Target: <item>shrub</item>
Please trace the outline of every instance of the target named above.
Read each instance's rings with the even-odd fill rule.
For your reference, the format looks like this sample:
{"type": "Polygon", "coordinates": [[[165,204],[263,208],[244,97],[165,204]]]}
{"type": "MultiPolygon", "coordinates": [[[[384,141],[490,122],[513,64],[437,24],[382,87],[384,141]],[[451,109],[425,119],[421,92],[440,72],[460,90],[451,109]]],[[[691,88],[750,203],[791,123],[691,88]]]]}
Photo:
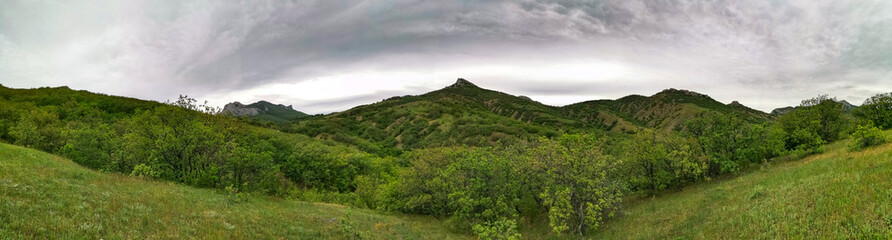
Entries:
{"type": "Polygon", "coordinates": [[[518,233],[516,223],[514,220],[502,219],[504,220],[493,221],[480,224],[473,226],[473,230],[474,232],[480,240],[514,240],[521,239],[522,235],[518,233]]]}
{"type": "Polygon", "coordinates": [[[871,124],[861,125],[857,126],[856,130],[852,134],[852,140],[850,147],[851,150],[860,150],[866,147],[878,145],[884,143],[886,140],[881,131],[876,127],[871,124]]]}
{"type": "Polygon", "coordinates": [[[153,178],[151,179],[157,178],[160,176],[160,172],[156,171],[153,167],[143,164],[137,164],[133,169],[133,170],[130,175],[133,176],[140,177],[153,178]]]}

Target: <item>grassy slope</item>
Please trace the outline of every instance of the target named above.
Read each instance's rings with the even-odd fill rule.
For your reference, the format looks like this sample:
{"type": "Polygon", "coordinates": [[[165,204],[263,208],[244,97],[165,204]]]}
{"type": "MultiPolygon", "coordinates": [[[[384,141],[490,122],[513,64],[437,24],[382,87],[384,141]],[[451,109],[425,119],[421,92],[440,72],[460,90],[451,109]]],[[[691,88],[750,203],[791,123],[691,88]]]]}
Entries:
{"type": "Polygon", "coordinates": [[[171,238],[256,239],[282,238],[289,239],[345,239],[349,227],[366,239],[420,239],[431,238],[435,239],[468,238],[449,234],[435,219],[425,217],[384,215],[370,210],[353,209],[340,206],[291,201],[264,197],[249,197],[246,202],[234,202],[231,196],[214,190],[193,188],[179,185],[149,181],[117,174],[106,174],[88,170],[66,159],[30,149],[0,143],[0,232],[0,239],[99,239],[144,239],[171,238]]]}
{"type": "Polygon", "coordinates": [[[724,180],[718,180],[690,187],[675,193],[632,201],[620,216],[608,222],[593,238],[652,239],[702,239],[739,238],[745,239],[808,238],[892,238],[892,144],[874,147],[860,152],[850,152],[845,145],[849,141],[841,141],[827,146],[825,153],[791,161],[775,163],[762,169],[724,180]]]}

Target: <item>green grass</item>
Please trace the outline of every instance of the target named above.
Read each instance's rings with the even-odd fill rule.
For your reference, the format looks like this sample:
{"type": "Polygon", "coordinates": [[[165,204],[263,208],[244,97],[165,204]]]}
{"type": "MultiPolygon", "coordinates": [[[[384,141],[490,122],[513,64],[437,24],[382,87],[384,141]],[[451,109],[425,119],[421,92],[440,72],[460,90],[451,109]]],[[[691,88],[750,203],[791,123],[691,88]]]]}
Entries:
{"type": "Polygon", "coordinates": [[[797,160],[773,163],[760,169],[722,180],[716,180],[689,187],[682,191],[628,201],[618,217],[609,221],[591,237],[597,239],[798,239],[806,238],[837,239],[892,239],[892,144],[873,147],[859,152],[850,152],[847,147],[848,141],[840,141],[827,146],[824,153],[797,160]]]}
{"type": "Polygon", "coordinates": [[[34,150],[0,143],[0,239],[209,239],[436,239],[458,239],[470,237],[450,234],[439,221],[429,217],[383,214],[370,210],[354,209],[336,205],[301,202],[252,195],[239,201],[232,195],[210,189],[200,189],[174,184],[152,181],[115,174],[101,173],[86,169],[66,159],[34,150]]]}

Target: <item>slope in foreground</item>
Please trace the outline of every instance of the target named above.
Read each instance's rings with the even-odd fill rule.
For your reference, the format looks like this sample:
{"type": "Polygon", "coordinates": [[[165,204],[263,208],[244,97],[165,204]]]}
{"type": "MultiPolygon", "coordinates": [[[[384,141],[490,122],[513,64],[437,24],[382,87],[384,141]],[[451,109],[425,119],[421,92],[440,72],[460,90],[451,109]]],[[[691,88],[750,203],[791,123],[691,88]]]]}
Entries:
{"type": "Polygon", "coordinates": [[[261,197],[240,198],[208,189],[199,189],[166,183],[149,181],[121,175],[100,173],[86,169],[66,159],[30,149],[0,143],[0,232],[0,239],[181,239],[185,238],[226,239],[340,239],[347,238],[384,239],[465,238],[449,234],[436,220],[426,217],[382,215],[373,211],[348,208],[334,205],[300,202],[261,197]]]}

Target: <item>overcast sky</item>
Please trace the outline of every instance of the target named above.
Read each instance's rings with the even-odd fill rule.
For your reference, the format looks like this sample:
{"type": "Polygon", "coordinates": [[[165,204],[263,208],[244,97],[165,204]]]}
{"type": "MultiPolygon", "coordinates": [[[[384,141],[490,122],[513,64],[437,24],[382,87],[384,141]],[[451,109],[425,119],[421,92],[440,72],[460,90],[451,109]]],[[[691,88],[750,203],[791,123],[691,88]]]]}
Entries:
{"type": "Polygon", "coordinates": [[[665,88],[682,88],[704,93],[726,104],[735,100],[764,112],[824,93],[858,104],[874,94],[892,91],[892,0],[699,0],[475,1],[448,0],[361,1],[333,0],[307,1],[62,0],[0,0],[0,85],[21,88],[67,85],[75,89],[163,101],[184,94],[221,106],[232,101],[247,103],[263,100],[290,105],[309,114],[340,111],[397,95],[419,94],[442,88],[461,76],[482,87],[527,97],[554,106],[595,99],[616,98],[631,94],[651,95],[665,88]]]}

